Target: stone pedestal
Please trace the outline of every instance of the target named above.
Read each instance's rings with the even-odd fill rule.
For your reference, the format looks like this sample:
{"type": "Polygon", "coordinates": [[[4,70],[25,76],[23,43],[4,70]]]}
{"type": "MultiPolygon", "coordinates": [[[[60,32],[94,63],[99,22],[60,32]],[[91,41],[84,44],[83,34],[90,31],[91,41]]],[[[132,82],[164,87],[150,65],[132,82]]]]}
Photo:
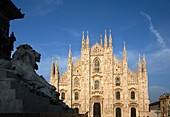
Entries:
{"type": "MultiPolygon", "coordinates": [[[[39,95],[38,96],[36,92],[31,92],[31,90],[25,85],[20,83],[20,78],[16,78],[15,74],[14,74],[12,70],[10,73],[10,70],[4,70],[0,69],[0,113],[13,113],[20,112],[18,113],[29,112],[33,112],[31,113],[37,112],[35,113],[44,112],[54,112],[61,113],[65,113],[69,112],[65,110],[62,105],[58,104],[58,105],[51,104],[48,97],[43,97],[39,95]]],[[[70,112],[72,111],[71,109],[70,112]]]]}

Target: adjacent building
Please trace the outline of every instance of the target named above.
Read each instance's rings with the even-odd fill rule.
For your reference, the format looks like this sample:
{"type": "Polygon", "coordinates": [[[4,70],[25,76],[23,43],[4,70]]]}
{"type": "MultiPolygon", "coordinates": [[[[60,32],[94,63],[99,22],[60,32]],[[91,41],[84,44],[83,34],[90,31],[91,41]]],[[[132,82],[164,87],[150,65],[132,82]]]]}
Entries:
{"type": "Polygon", "coordinates": [[[154,102],[150,104],[149,105],[149,117],[162,117],[161,114],[160,105],[160,101],[156,101],[158,102],[154,102]]]}
{"type": "Polygon", "coordinates": [[[88,31],[85,38],[84,31],[82,37],[82,42],[81,53],[80,57],[77,61],[73,62],[71,48],[68,53],[68,65],[67,70],[64,74],[60,75],[59,74],[58,60],[55,64],[53,59],[52,62],[50,79],[50,83],[56,86],[61,95],[60,98],[67,104],[71,107],[76,109],[79,113],[83,114],[87,114],[91,117],[149,117],[149,108],[148,85],[148,76],[147,72],[145,56],[143,56],[142,62],[139,54],[137,72],[133,72],[128,68],[128,64],[126,46],[124,42],[124,46],[122,56],[122,60],[118,60],[113,54],[112,37],[111,30],[108,37],[105,30],[104,39],[104,43],[102,42],[103,40],[102,36],[100,36],[100,43],[96,43],[90,48],[90,41],[88,31]]]}
{"type": "Polygon", "coordinates": [[[170,93],[166,93],[164,94],[159,97],[159,101],[151,103],[149,106],[150,110],[149,108],[150,112],[149,113],[150,117],[170,117],[170,93]]]}
{"type": "Polygon", "coordinates": [[[164,94],[159,97],[160,103],[161,117],[170,117],[170,93],[165,93],[167,94],[164,94]]]}

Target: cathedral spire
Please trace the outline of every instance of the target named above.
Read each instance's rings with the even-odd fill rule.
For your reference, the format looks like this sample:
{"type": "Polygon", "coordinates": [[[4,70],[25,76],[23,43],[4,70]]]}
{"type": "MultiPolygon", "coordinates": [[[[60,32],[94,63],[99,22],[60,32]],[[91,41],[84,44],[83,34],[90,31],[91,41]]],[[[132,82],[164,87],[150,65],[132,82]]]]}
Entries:
{"type": "Polygon", "coordinates": [[[54,75],[55,74],[55,70],[54,72],[55,68],[54,58],[52,57],[51,70],[51,75],[54,75]]]}
{"type": "Polygon", "coordinates": [[[109,30],[110,33],[109,38],[112,38],[111,30],[109,30]]]}
{"type": "Polygon", "coordinates": [[[107,31],[105,29],[104,41],[104,45],[105,49],[107,46],[107,34],[106,33],[107,31]]]}
{"type": "Polygon", "coordinates": [[[126,44],[124,40],[124,52],[126,52],[126,44]]]}
{"type": "Polygon", "coordinates": [[[84,30],[82,33],[82,48],[86,47],[85,46],[85,42],[84,35],[84,30]]]}
{"type": "Polygon", "coordinates": [[[71,45],[70,43],[69,48],[68,58],[68,62],[70,62],[71,64],[72,60],[72,54],[71,49],[71,45]]]}
{"type": "Polygon", "coordinates": [[[59,71],[58,60],[56,59],[55,72],[55,82],[54,82],[57,89],[55,90],[59,91],[59,71]]]}
{"type": "Polygon", "coordinates": [[[126,44],[124,40],[124,45],[123,56],[123,60],[127,60],[126,53],[126,44]]]}
{"type": "Polygon", "coordinates": [[[69,53],[71,53],[71,43],[69,46],[69,53]]]}
{"type": "Polygon", "coordinates": [[[52,57],[52,66],[54,63],[54,57],[52,57]]]}
{"type": "Polygon", "coordinates": [[[84,30],[82,33],[82,39],[84,39],[84,30]]]}
{"type": "Polygon", "coordinates": [[[100,35],[100,44],[102,47],[102,35],[100,35]]]}
{"type": "Polygon", "coordinates": [[[138,57],[138,65],[141,65],[140,54],[139,52],[138,57]]]}
{"type": "Polygon", "coordinates": [[[89,39],[89,32],[87,30],[87,37],[85,38],[89,39]]]}
{"type": "Polygon", "coordinates": [[[143,64],[146,64],[146,61],[145,54],[143,54],[143,64]]]}
{"type": "Polygon", "coordinates": [[[146,63],[145,54],[143,54],[143,58],[142,65],[142,70],[143,72],[147,72],[146,67],[146,63]]]}
{"type": "Polygon", "coordinates": [[[107,38],[107,30],[105,30],[105,33],[104,38],[107,38]]]}
{"type": "Polygon", "coordinates": [[[89,48],[89,32],[87,31],[86,43],[86,47],[89,48]]]}
{"type": "Polygon", "coordinates": [[[138,73],[141,72],[141,62],[140,58],[140,54],[139,52],[138,59],[138,73]]]}
{"type": "Polygon", "coordinates": [[[112,37],[111,30],[108,31],[110,32],[109,39],[109,47],[112,47],[112,37]]]}
{"type": "Polygon", "coordinates": [[[55,67],[54,58],[52,57],[51,69],[50,78],[50,83],[53,83],[55,72],[55,67]]]}
{"type": "Polygon", "coordinates": [[[56,59],[55,72],[55,76],[59,77],[58,76],[58,72],[59,74],[58,70],[59,72],[58,60],[59,59],[56,59]]]}

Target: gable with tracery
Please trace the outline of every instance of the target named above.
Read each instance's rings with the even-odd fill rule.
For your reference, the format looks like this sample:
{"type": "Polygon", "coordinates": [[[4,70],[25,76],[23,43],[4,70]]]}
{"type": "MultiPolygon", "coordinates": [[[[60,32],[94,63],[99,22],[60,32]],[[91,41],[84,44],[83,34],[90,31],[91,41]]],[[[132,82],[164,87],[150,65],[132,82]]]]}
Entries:
{"type": "Polygon", "coordinates": [[[91,48],[91,55],[103,55],[103,47],[97,43],[91,48]]]}

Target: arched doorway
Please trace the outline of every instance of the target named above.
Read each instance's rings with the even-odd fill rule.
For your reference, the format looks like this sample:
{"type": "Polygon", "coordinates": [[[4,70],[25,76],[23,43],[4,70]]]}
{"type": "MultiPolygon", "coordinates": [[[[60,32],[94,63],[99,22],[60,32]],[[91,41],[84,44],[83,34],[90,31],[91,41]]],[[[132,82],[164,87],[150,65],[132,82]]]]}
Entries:
{"type": "Polygon", "coordinates": [[[94,103],[93,110],[93,117],[101,117],[101,108],[100,103],[94,103]]]}
{"type": "Polygon", "coordinates": [[[79,114],[79,110],[80,109],[76,108],[74,109],[74,113],[79,114]]]}
{"type": "Polygon", "coordinates": [[[136,109],[135,108],[131,108],[131,117],[136,117],[136,109]]]}

